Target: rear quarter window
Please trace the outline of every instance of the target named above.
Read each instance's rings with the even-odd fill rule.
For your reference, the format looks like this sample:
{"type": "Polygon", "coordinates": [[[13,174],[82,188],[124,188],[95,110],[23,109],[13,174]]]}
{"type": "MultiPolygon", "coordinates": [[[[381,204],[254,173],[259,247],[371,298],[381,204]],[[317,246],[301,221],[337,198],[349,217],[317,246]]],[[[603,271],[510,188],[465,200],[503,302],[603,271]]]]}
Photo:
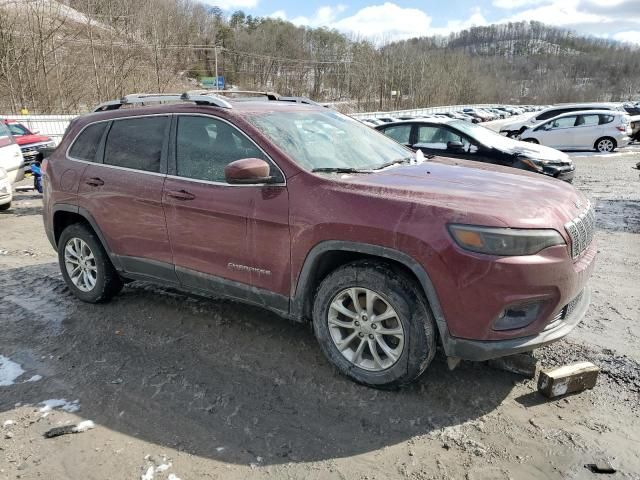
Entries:
{"type": "Polygon", "coordinates": [[[10,145],[14,143],[13,138],[8,128],[5,123],[0,123],[0,148],[3,147],[10,145]]]}
{"type": "Polygon", "coordinates": [[[104,164],[149,172],[159,173],[163,146],[167,133],[168,117],[159,116],[117,120],[113,123],[106,140],[104,158],[104,164]]]}
{"type": "Polygon", "coordinates": [[[602,125],[610,123],[614,121],[614,115],[608,115],[603,114],[599,115],[599,125],[602,125]]]}
{"type": "Polygon", "coordinates": [[[96,161],[96,154],[98,146],[102,138],[105,129],[109,122],[102,122],[96,124],[90,125],[83,130],[81,132],[75,140],[69,151],[69,156],[72,158],[92,162],[96,161]]]}

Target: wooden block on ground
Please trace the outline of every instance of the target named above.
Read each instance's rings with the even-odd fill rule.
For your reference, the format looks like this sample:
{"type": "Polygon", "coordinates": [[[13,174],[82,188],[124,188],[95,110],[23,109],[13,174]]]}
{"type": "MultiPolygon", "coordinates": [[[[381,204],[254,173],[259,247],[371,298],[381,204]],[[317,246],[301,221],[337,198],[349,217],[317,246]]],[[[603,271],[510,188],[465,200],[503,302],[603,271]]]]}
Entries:
{"type": "Polygon", "coordinates": [[[537,358],[530,352],[526,352],[493,359],[488,362],[489,366],[493,368],[518,374],[531,379],[535,378],[538,362],[537,358]]]}
{"type": "Polygon", "coordinates": [[[548,398],[552,398],[593,388],[595,386],[599,372],[599,368],[590,362],[581,362],[571,365],[567,365],[550,370],[541,370],[538,383],[538,390],[548,398]]]}

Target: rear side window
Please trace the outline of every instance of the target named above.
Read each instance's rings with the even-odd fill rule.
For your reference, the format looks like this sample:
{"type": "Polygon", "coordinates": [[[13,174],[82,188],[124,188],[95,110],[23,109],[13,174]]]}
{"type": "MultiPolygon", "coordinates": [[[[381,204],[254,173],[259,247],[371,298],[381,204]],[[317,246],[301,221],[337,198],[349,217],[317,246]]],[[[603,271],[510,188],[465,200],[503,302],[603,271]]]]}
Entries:
{"type": "Polygon", "coordinates": [[[607,124],[613,122],[613,121],[615,117],[612,115],[601,114],[600,116],[599,114],[599,125],[602,125],[607,124]]]}
{"type": "Polygon", "coordinates": [[[392,126],[384,129],[384,134],[393,139],[399,143],[405,144],[409,144],[410,142],[411,124],[405,125],[392,126]]]}
{"type": "Polygon", "coordinates": [[[5,123],[0,122],[0,147],[4,147],[9,145],[13,143],[13,138],[10,133],[9,129],[7,127],[5,123]]]}
{"type": "Polygon", "coordinates": [[[150,172],[159,172],[161,159],[162,149],[166,135],[166,129],[169,117],[155,116],[139,118],[118,120],[113,122],[106,141],[104,163],[110,165],[150,172]]]}
{"type": "Polygon", "coordinates": [[[591,114],[593,115],[579,115],[577,118],[575,126],[594,126],[599,125],[600,120],[600,116],[596,114],[591,114]]]}
{"type": "Polygon", "coordinates": [[[76,139],[69,152],[69,156],[76,159],[92,162],[96,161],[95,160],[97,149],[108,122],[103,122],[91,125],[84,129],[76,139]]]}

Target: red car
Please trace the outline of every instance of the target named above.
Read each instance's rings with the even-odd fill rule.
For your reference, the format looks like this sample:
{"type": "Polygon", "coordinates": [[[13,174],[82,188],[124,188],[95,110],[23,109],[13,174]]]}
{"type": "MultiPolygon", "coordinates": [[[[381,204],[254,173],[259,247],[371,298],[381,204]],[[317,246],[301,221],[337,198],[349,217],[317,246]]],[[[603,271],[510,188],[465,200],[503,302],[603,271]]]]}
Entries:
{"type": "Polygon", "coordinates": [[[49,137],[31,131],[21,123],[11,120],[2,120],[8,127],[16,142],[21,149],[25,164],[27,167],[36,160],[39,151],[43,148],[55,147],[55,142],[49,137]]]}
{"type": "Polygon", "coordinates": [[[100,106],[100,112],[73,119],[59,147],[44,162],[44,223],[49,240],[58,252],[61,272],[71,292],[83,302],[107,302],[130,279],[153,281],[252,303],[296,321],[311,322],[323,353],[341,372],[362,384],[388,388],[412,382],[427,368],[439,344],[451,359],[484,360],[533,349],[566,336],[584,316],[590,301],[588,284],[596,256],[594,207],[568,183],[521,170],[456,159],[425,158],[355,120],[323,107],[276,101],[226,100],[212,93],[154,97],[171,103],[150,106],[153,96],[132,96],[100,106]]]}

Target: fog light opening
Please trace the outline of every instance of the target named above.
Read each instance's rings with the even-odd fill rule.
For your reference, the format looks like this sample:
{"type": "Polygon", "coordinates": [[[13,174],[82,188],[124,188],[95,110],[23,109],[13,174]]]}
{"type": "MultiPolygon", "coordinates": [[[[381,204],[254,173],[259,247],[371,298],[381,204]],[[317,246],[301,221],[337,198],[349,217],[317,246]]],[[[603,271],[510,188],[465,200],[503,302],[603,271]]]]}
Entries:
{"type": "Polygon", "coordinates": [[[494,323],[493,329],[499,331],[519,329],[527,326],[537,319],[542,308],[543,302],[536,302],[530,303],[509,306],[504,310],[503,310],[494,323]]]}

